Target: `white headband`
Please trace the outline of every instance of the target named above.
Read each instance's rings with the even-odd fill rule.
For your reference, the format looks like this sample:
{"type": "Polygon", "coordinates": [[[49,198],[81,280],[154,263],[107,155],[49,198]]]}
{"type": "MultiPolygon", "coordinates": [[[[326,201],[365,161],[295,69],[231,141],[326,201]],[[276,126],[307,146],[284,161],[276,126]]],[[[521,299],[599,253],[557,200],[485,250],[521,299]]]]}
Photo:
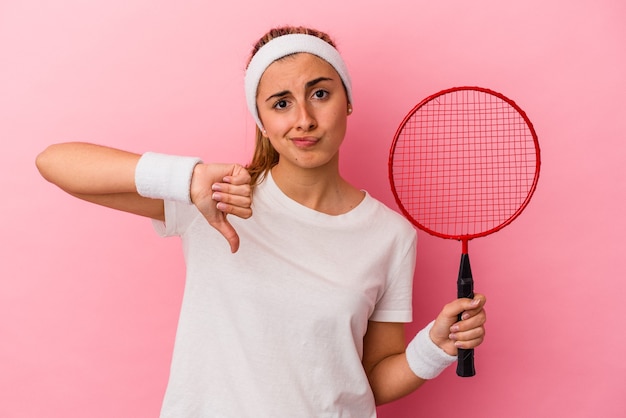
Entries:
{"type": "Polygon", "coordinates": [[[351,80],[344,61],[337,50],[331,45],[318,37],[305,34],[288,34],[273,39],[260,48],[251,60],[246,71],[244,81],[246,98],[248,107],[259,128],[263,131],[263,127],[259,117],[256,102],[257,89],[261,78],[267,67],[275,61],[285,56],[297,53],[309,53],[315,55],[329,63],[338,73],[346,89],[349,103],[352,103],[351,80]]]}

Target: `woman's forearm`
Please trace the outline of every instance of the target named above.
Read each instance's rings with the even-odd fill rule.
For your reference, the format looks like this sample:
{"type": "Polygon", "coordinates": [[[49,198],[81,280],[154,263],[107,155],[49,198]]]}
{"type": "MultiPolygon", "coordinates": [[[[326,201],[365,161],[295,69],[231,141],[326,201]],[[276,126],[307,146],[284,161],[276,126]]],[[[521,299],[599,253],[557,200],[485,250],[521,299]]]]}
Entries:
{"type": "Polygon", "coordinates": [[[84,195],[98,195],[136,192],[134,176],[135,168],[140,155],[116,149],[88,143],[72,142],[51,145],[36,157],[36,165],[42,176],[47,180],[71,194],[84,195]]]}

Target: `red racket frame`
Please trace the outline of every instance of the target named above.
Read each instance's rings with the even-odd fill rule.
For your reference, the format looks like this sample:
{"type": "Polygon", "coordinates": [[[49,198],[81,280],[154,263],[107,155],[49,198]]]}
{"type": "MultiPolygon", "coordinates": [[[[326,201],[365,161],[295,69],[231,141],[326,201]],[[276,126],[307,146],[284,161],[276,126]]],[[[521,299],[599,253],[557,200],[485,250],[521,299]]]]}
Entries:
{"type": "MultiPolygon", "coordinates": [[[[499,93],[492,90],[480,87],[453,87],[428,96],[413,108],[404,118],[396,131],[390,151],[388,165],[391,187],[396,203],[405,217],[418,228],[434,236],[446,239],[454,239],[462,242],[462,254],[457,283],[458,289],[458,297],[468,297],[473,298],[473,282],[468,253],[468,240],[489,235],[505,227],[518,217],[527,205],[535,192],[539,177],[541,161],[539,143],[534,127],[526,114],[514,101],[499,93]],[[447,234],[433,230],[414,219],[413,215],[406,209],[396,190],[396,186],[394,178],[394,156],[398,139],[402,134],[407,122],[426,104],[444,95],[462,90],[475,91],[494,96],[511,106],[521,116],[532,136],[535,150],[535,173],[527,195],[516,211],[502,222],[486,230],[467,234],[447,234]]],[[[459,350],[459,364],[456,371],[459,376],[473,376],[475,373],[473,361],[473,350],[459,350]]]]}

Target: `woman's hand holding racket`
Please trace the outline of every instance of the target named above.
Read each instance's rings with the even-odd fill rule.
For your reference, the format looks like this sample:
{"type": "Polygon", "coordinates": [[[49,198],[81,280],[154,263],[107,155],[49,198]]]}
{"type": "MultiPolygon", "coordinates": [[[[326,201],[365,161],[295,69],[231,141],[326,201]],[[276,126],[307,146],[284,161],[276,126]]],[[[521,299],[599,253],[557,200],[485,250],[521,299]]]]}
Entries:
{"type": "Polygon", "coordinates": [[[191,182],[190,192],[192,201],[210,224],[224,236],[228,242],[233,253],[239,249],[239,236],[227,219],[227,215],[233,215],[245,219],[249,218],[252,214],[251,201],[250,175],[244,167],[238,164],[199,164],[195,167],[191,182]]]}
{"type": "Polygon", "coordinates": [[[453,301],[444,306],[430,331],[430,337],[432,341],[449,355],[458,355],[458,349],[473,349],[482,343],[484,339],[485,333],[484,325],[486,321],[486,314],[484,307],[486,300],[485,296],[481,294],[475,294],[474,299],[461,298],[453,301]],[[462,320],[458,321],[459,314],[462,314],[462,320]]]}

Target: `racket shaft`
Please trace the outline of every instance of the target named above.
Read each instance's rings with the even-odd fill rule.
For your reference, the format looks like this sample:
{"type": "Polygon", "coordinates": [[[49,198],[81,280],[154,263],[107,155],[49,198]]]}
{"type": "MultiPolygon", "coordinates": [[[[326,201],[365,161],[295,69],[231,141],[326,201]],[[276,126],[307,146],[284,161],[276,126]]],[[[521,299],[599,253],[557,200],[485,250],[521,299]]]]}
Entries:
{"type": "MultiPolygon", "coordinates": [[[[473,279],[470,265],[469,256],[466,252],[461,257],[459,272],[457,283],[457,294],[458,298],[468,298],[472,299],[474,297],[473,286],[473,279]]],[[[458,349],[457,375],[463,377],[470,377],[475,375],[474,358],[474,349],[458,349]]],[[[459,314],[458,321],[462,320],[462,314],[459,314]]]]}

